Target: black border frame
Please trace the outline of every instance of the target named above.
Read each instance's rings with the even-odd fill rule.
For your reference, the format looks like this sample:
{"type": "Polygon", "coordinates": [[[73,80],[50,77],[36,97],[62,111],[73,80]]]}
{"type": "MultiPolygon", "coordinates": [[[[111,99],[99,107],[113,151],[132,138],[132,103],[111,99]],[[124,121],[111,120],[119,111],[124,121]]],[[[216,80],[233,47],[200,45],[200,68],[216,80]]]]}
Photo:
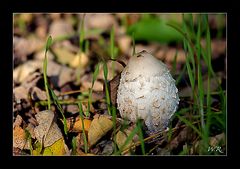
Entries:
{"type": "MultiPolygon", "coordinates": [[[[151,168],[155,167],[160,168],[221,168],[228,168],[237,166],[238,154],[240,150],[239,127],[240,121],[240,114],[237,109],[238,103],[239,76],[238,67],[234,64],[238,64],[237,60],[239,56],[239,44],[240,21],[238,13],[240,11],[238,5],[231,1],[225,2],[226,3],[215,0],[190,1],[192,0],[156,0],[148,1],[140,0],[118,1],[109,0],[104,2],[100,1],[86,1],[82,2],[72,1],[56,1],[48,2],[31,0],[33,1],[27,1],[19,2],[10,2],[0,5],[1,16],[0,14],[1,27],[0,32],[2,35],[0,46],[3,49],[1,53],[2,57],[0,61],[1,66],[0,75],[0,89],[2,90],[0,106],[0,146],[4,148],[0,150],[0,160],[5,163],[4,166],[10,167],[25,168],[32,167],[30,168],[61,167],[74,168],[80,167],[97,168],[101,167],[108,168],[128,168],[137,167],[151,168]],[[12,14],[18,12],[106,12],[194,12],[220,12],[227,13],[227,104],[227,109],[228,115],[227,122],[228,126],[227,137],[227,156],[153,156],[145,156],[117,157],[112,156],[100,157],[42,157],[20,156],[12,156],[12,67],[12,25],[13,21],[12,14]]],[[[0,163],[0,168],[4,164],[0,163]]]]}

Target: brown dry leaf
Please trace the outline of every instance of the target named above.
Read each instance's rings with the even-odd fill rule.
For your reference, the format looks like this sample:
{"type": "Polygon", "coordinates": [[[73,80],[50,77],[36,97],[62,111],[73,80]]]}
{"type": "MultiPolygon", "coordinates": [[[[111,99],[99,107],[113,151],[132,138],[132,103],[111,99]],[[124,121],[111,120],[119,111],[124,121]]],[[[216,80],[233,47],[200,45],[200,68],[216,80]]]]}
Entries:
{"type": "MultiPolygon", "coordinates": [[[[79,118],[73,123],[75,124],[72,124],[72,120],[67,120],[67,126],[69,130],[70,131],[75,132],[79,132],[83,131],[82,120],[79,119],[79,118]]],[[[87,119],[85,119],[83,120],[84,124],[84,130],[88,132],[92,121],[87,119]]]]}
{"type": "Polygon", "coordinates": [[[50,79],[54,86],[62,87],[65,84],[74,80],[76,78],[72,75],[74,75],[74,70],[64,65],[57,64],[56,62],[50,61],[49,61],[48,65],[47,74],[50,78],[50,79]]]}
{"type": "MultiPolygon", "coordinates": [[[[116,136],[116,142],[119,149],[122,147],[127,139],[128,135],[127,137],[127,134],[121,131],[119,131],[116,136]]],[[[121,150],[125,150],[129,148],[130,148],[133,142],[131,141],[121,150]]]]}
{"type": "Polygon", "coordinates": [[[112,129],[113,125],[113,123],[107,116],[103,115],[100,116],[95,118],[94,118],[90,126],[88,134],[88,138],[89,146],[92,146],[100,140],[108,131],[112,129]]]}
{"type": "Polygon", "coordinates": [[[14,96],[14,100],[17,102],[21,102],[21,99],[26,100],[28,99],[28,93],[31,87],[36,86],[36,83],[41,79],[40,74],[41,73],[34,73],[30,75],[31,76],[26,77],[25,81],[20,85],[22,86],[14,87],[13,92],[14,96]]]}
{"type": "MultiPolygon", "coordinates": [[[[85,92],[83,91],[88,91],[92,86],[92,75],[88,74],[86,74],[82,76],[80,80],[81,82],[81,86],[80,91],[85,92]]],[[[103,84],[99,81],[97,80],[94,82],[93,91],[102,91],[103,89],[103,84]]]]}
{"type": "Polygon", "coordinates": [[[61,19],[57,20],[54,20],[50,26],[49,30],[49,34],[53,37],[53,39],[60,36],[69,35],[73,34],[74,32],[72,25],[66,21],[61,19]]]}
{"type": "Polygon", "coordinates": [[[121,36],[121,37],[117,39],[117,42],[120,49],[124,54],[126,54],[130,51],[131,43],[132,40],[131,39],[129,36],[121,36]]]}
{"type": "Polygon", "coordinates": [[[23,120],[21,116],[19,115],[17,115],[13,124],[13,146],[14,148],[18,148],[22,150],[26,144],[27,140],[26,141],[26,136],[25,131],[19,126],[22,124],[23,120]]]}
{"type": "Polygon", "coordinates": [[[89,60],[88,56],[84,53],[77,53],[79,54],[75,55],[74,59],[70,61],[69,65],[73,68],[79,68],[77,67],[84,68],[85,68],[89,62],[89,60]]]}
{"type": "Polygon", "coordinates": [[[185,128],[181,130],[179,134],[172,140],[171,141],[169,144],[169,146],[170,150],[175,149],[182,143],[186,141],[188,138],[190,133],[192,133],[189,127],[185,127],[185,128]]]}
{"type": "Polygon", "coordinates": [[[38,112],[35,117],[36,117],[36,119],[39,124],[39,125],[35,127],[34,132],[35,135],[38,141],[45,147],[51,146],[54,143],[63,137],[60,129],[57,125],[54,119],[54,114],[53,112],[49,110],[45,110],[45,111],[38,112]]]}
{"type": "Polygon", "coordinates": [[[42,41],[35,37],[28,37],[27,39],[25,38],[14,37],[13,42],[13,43],[14,58],[19,58],[23,61],[26,61],[28,55],[29,55],[39,50],[41,50],[44,46],[44,41],[42,41]]]}
{"type": "Polygon", "coordinates": [[[27,139],[26,133],[25,132],[20,126],[16,126],[13,131],[13,146],[14,148],[18,148],[22,150],[23,149],[29,149],[30,147],[30,143],[27,139]]]}
{"type": "Polygon", "coordinates": [[[13,128],[17,127],[15,126],[20,126],[22,124],[23,120],[21,116],[19,115],[17,115],[13,124],[13,128]]]}
{"type": "Polygon", "coordinates": [[[76,54],[75,54],[67,49],[63,47],[60,47],[54,46],[52,49],[56,56],[59,63],[64,64],[71,64],[71,63],[75,58],[76,54]]]}
{"type": "Polygon", "coordinates": [[[105,144],[105,145],[101,154],[102,155],[111,155],[113,153],[114,149],[114,143],[111,141],[107,141],[105,144]]]}
{"type": "Polygon", "coordinates": [[[70,114],[74,114],[79,113],[79,109],[77,105],[67,105],[66,107],[66,111],[72,113],[70,114]]]}
{"type": "MultiPolygon", "coordinates": [[[[106,30],[104,31],[111,29],[114,25],[116,28],[117,24],[117,23],[113,15],[111,14],[107,14],[101,13],[103,14],[87,14],[85,19],[85,27],[89,29],[99,29],[106,30]]],[[[78,16],[81,17],[82,20],[82,16],[78,16]]]]}
{"type": "Polygon", "coordinates": [[[14,97],[16,101],[20,101],[22,99],[27,100],[28,98],[28,91],[25,87],[21,86],[19,86],[13,89],[13,91],[14,97]]]}
{"type": "MultiPolygon", "coordinates": [[[[136,126],[134,125],[132,126],[131,126],[126,129],[123,130],[125,131],[119,131],[116,136],[116,141],[117,145],[119,148],[120,149],[124,144],[127,139],[127,138],[132,132],[136,126]]],[[[136,150],[136,148],[134,144],[135,143],[139,141],[139,137],[136,133],[133,138],[123,149],[123,150],[127,150],[127,151],[124,152],[125,155],[130,153],[130,150],[134,151],[136,150]],[[130,149],[128,150],[126,149],[130,149]]]]}
{"type": "MultiPolygon", "coordinates": [[[[45,50],[43,50],[36,52],[34,55],[34,59],[38,60],[42,62],[43,62],[43,61],[45,58],[45,50]]],[[[48,57],[48,61],[53,60],[54,59],[54,55],[50,52],[52,51],[48,51],[47,56],[48,57]]]]}
{"type": "Polygon", "coordinates": [[[46,92],[42,90],[37,87],[33,87],[31,94],[31,98],[34,100],[47,100],[46,92]]]}
{"type": "MultiPolygon", "coordinates": [[[[108,82],[109,88],[109,90],[111,102],[114,106],[116,105],[117,93],[118,88],[120,81],[121,75],[119,72],[119,74],[115,76],[112,80],[108,82]]],[[[104,90],[103,90],[105,93],[105,87],[104,85],[104,90]]]]}
{"type": "Polygon", "coordinates": [[[38,69],[42,68],[42,63],[38,61],[34,60],[30,60],[32,61],[28,61],[21,65],[17,67],[13,70],[13,80],[18,83],[21,83],[34,72],[38,69]]]}
{"type": "MultiPolygon", "coordinates": [[[[69,112],[71,112],[73,114],[79,113],[79,109],[77,105],[67,105],[66,111],[69,112]]],[[[85,114],[85,113],[87,110],[87,104],[89,103],[85,102],[81,104],[83,105],[82,106],[84,114],[85,114]]],[[[96,110],[94,108],[91,103],[90,107],[90,111],[93,112],[96,110]]],[[[97,100],[93,97],[92,96],[93,100],[97,100]]]]}

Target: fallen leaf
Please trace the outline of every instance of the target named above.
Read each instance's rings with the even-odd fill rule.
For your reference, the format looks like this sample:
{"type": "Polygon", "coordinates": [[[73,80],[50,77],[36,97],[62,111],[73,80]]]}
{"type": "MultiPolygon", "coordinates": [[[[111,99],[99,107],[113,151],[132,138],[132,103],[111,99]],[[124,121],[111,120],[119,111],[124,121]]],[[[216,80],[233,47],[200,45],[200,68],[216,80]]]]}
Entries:
{"type": "Polygon", "coordinates": [[[176,137],[170,141],[169,145],[169,149],[171,150],[175,149],[181,144],[185,142],[188,138],[190,134],[191,132],[192,134],[192,130],[188,127],[184,127],[186,128],[182,129],[176,137]]]}
{"type": "MultiPolygon", "coordinates": [[[[117,92],[120,81],[121,75],[119,72],[119,74],[115,76],[112,80],[108,82],[110,96],[111,102],[114,106],[116,106],[117,92]]],[[[105,85],[103,91],[105,92],[105,85]]]]}
{"type": "Polygon", "coordinates": [[[50,26],[49,30],[49,34],[54,38],[56,38],[60,36],[69,35],[73,34],[74,32],[72,25],[66,21],[61,19],[57,19],[59,20],[54,20],[50,26]]]}
{"type": "MultiPolygon", "coordinates": [[[[73,124],[72,120],[68,120],[67,118],[67,126],[69,130],[69,131],[74,132],[79,132],[83,131],[82,120],[81,121],[78,117],[77,119],[74,123],[73,125],[72,122],[73,124]]],[[[86,132],[87,131],[88,132],[92,121],[87,119],[85,119],[83,120],[84,124],[84,128],[86,132]]]]}
{"type": "Polygon", "coordinates": [[[46,147],[50,146],[63,137],[60,129],[57,125],[54,118],[54,114],[53,112],[49,110],[45,110],[45,111],[38,112],[35,117],[36,117],[37,121],[40,124],[34,128],[34,133],[38,141],[39,142],[44,146],[42,147],[46,147]]]}
{"type": "Polygon", "coordinates": [[[13,131],[13,147],[18,148],[22,150],[23,149],[29,149],[30,147],[30,143],[27,139],[26,133],[25,132],[21,127],[17,126],[16,126],[13,131]]]}
{"type": "Polygon", "coordinates": [[[85,26],[89,29],[101,29],[105,30],[105,31],[110,29],[114,26],[117,26],[117,23],[115,19],[112,14],[87,14],[85,20],[85,26]]]}
{"type": "Polygon", "coordinates": [[[38,69],[40,69],[42,67],[42,63],[38,61],[35,61],[31,60],[33,61],[28,61],[21,65],[17,67],[13,70],[13,80],[17,83],[21,83],[29,76],[38,69]]]}
{"type": "Polygon", "coordinates": [[[113,153],[114,149],[114,143],[112,141],[108,141],[105,145],[101,154],[104,155],[111,155],[113,153]]]}
{"type": "MultiPolygon", "coordinates": [[[[43,61],[45,57],[45,50],[45,49],[38,52],[35,53],[34,56],[35,59],[41,61],[43,61]]],[[[48,59],[49,60],[53,60],[54,59],[54,55],[50,52],[52,51],[48,51],[47,55],[48,59]]]]}
{"type": "Polygon", "coordinates": [[[92,146],[100,140],[108,131],[112,129],[113,125],[113,123],[110,119],[103,115],[102,115],[98,117],[93,119],[93,120],[90,126],[88,134],[88,138],[89,146],[92,146]]]}
{"type": "Polygon", "coordinates": [[[119,149],[121,148],[123,149],[121,150],[125,150],[131,147],[132,142],[133,144],[132,140],[128,142],[129,143],[125,146],[123,148],[122,147],[127,139],[128,135],[125,133],[121,131],[119,131],[116,136],[116,142],[119,149]]]}
{"type": "Polygon", "coordinates": [[[130,50],[131,42],[132,41],[130,37],[128,36],[121,36],[121,37],[117,39],[117,42],[120,49],[124,54],[127,54],[129,51],[130,50]]]}
{"type": "Polygon", "coordinates": [[[85,53],[81,52],[82,53],[77,53],[79,54],[75,55],[74,59],[70,61],[69,65],[73,68],[79,68],[77,67],[84,68],[85,68],[89,62],[89,58],[88,57],[85,53]]]}
{"type": "Polygon", "coordinates": [[[73,69],[68,67],[64,65],[61,65],[55,62],[51,61],[49,61],[48,64],[47,74],[50,78],[50,79],[54,86],[58,87],[62,87],[65,84],[74,80],[74,75],[73,77],[74,71],[73,69]]]}
{"type": "Polygon", "coordinates": [[[13,39],[13,44],[14,60],[17,58],[20,58],[21,61],[25,61],[27,60],[27,56],[37,51],[41,50],[44,46],[44,42],[35,37],[21,38],[15,36],[13,39]]]}
{"type": "Polygon", "coordinates": [[[75,58],[76,54],[75,54],[67,49],[62,47],[53,47],[52,51],[54,52],[57,58],[57,61],[62,64],[70,64],[75,58]]]}
{"type": "Polygon", "coordinates": [[[66,145],[65,144],[64,140],[65,139],[61,138],[50,146],[45,148],[43,152],[43,155],[48,156],[54,155],[58,156],[61,155],[66,155],[70,152],[69,151],[66,145]]]}
{"type": "Polygon", "coordinates": [[[13,128],[14,128],[21,125],[23,121],[22,117],[19,115],[17,115],[13,124],[13,128]]]}
{"type": "Polygon", "coordinates": [[[47,100],[46,92],[42,90],[35,86],[34,86],[31,93],[31,98],[34,100],[47,100]]]}

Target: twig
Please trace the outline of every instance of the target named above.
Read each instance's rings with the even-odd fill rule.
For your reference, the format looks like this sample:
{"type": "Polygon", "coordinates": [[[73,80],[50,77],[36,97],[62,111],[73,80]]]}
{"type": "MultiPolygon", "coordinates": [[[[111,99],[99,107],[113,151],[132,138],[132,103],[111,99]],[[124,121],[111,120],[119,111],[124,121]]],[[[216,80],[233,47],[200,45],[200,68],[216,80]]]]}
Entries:
{"type": "MultiPolygon", "coordinates": [[[[144,139],[144,143],[145,142],[158,137],[163,134],[168,132],[168,129],[163,130],[165,131],[161,131],[154,134],[144,139]]],[[[142,143],[139,141],[135,143],[134,143],[128,148],[122,152],[123,155],[127,153],[129,153],[127,152],[135,146],[138,146],[142,143]]],[[[173,128],[172,131],[174,132],[178,129],[183,128],[187,126],[185,123],[184,125],[182,125],[178,127],[173,128]]],[[[201,121],[197,121],[193,122],[193,124],[196,124],[200,122],[201,121]]]]}

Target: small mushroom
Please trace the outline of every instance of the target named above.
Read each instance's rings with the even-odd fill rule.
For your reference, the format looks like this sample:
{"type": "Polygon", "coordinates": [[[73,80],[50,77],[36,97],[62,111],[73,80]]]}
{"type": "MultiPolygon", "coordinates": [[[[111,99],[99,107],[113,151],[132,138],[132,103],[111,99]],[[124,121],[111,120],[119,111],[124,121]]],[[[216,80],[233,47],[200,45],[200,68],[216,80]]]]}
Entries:
{"type": "Polygon", "coordinates": [[[176,88],[175,81],[172,77],[168,69],[164,63],[153,56],[144,50],[136,54],[130,59],[128,65],[124,68],[122,72],[117,94],[117,106],[121,116],[135,123],[137,119],[143,119],[148,130],[147,133],[150,134],[155,132],[164,130],[167,126],[172,116],[176,111],[179,103],[178,89],[176,88]]]}

